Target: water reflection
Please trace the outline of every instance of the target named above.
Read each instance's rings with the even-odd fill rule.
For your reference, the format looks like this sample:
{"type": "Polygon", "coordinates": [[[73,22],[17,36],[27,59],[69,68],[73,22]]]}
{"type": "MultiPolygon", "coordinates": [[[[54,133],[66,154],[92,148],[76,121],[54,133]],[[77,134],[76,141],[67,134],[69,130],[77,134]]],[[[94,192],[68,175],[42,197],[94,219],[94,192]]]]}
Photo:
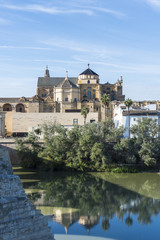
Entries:
{"type": "MultiPolygon", "coordinates": [[[[91,230],[92,229],[96,229],[96,235],[105,237],[104,232],[112,233],[108,230],[115,228],[115,219],[119,222],[119,226],[123,223],[128,229],[135,224],[135,226],[139,225],[151,225],[153,216],[157,216],[160,211],[160,201],[150,197],[137,193],[129,180],[125,176],[125,180],[125,181],[130,183],[132,191],[116,184],[117,178],[97,175],[97,177],[89,174],[77,174],[55,173],[51,176],[34,175],[33,178],[42,179],[38,182],[24,182],[24,188],[27,189],[30,200],[41,209],[43,214],[50,215],[50,220],[60,223],[65,229],[66,234],[69,231],[74,234],[73,225],[77,228],[77,224],[86,228],[89,235],[91,230]]],[[[152,190],[152,185],[149,186],[149,181],[147,186],[152,190]]],[[[141,189],[145,188],[142,183],[141,184],[141,189]]],[[[153,187],[155,188],[155,185],[152,180],[153,187]]],[[[80,229],[78,234],[82,234],[80,229]]],[[[119,183],[122,181],[119,177],[119,183]]],[[[136,185],[136,181],[132,184],[136,185]]],[[[122,175],[123,183],[124,179],[122,175]]]]}

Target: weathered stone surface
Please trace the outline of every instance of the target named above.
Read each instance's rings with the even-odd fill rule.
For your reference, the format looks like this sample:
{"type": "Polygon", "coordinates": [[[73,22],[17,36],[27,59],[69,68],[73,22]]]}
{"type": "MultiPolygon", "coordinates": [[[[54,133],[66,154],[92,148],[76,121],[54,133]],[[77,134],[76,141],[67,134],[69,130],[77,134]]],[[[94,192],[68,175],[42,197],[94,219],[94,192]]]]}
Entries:
{"type": "Polygon", "coordinates": [[[25,193],[19,177],[13,175],[13,173],[9,158],[8,152],[4,149],[0,147],[0,240],[54,240],[54,238],[48,225],[46,218],[42,215],[40,211],[35,209],[35,208],[30,202],[27,197],[25,193]]]}

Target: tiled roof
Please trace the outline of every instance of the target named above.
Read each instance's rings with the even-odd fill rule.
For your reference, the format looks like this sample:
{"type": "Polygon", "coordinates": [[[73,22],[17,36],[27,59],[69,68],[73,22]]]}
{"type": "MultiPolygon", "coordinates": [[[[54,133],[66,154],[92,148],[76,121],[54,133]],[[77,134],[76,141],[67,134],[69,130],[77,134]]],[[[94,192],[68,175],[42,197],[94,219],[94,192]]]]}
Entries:
{"type": "MultiPolygon", "coordinates": [[[[57,77],[49,78],[49,77],[47,78],[43,77],[39,77],[38,80],[37,87],[52,87],[56,86],[55,87],[59,84],[63,82],[65,79],[64,77],[57,77]]],[[[74,84],[76,85],[78,82],[78,78],[72,77],[70,77],[70,81],[74,84]]]]}
{"type": "Polygon", "coordinates": [[[68,88],[78,88],[73,82],[68,79],[65,79],[64,81],[57,85],[57,87],[68,88]]]}
{"type": "Polygon", "coordinates": [[[89,68],[87,69],[83,72],[79,75],[93,75],[100,76],[98,74],[93,71],[89,68]]]}
{"type": "MultiPolygon", "coordinates": [[[[157,111],[153,110],[136,110],[138,111],[134,110],[130,110],[129,113],[130,116],[147,116],[149,115],[152,116],[150,115],[155,116],[159,113],[157,111]]],[[[123,111],[123,116],[128,116],[128,111],[123,111]]]]}
{"type": "Polygon", "coordinates": [[[0,102],[8,103],[17,102],[21,102],[20,98],[0,98],[0,102]]]}

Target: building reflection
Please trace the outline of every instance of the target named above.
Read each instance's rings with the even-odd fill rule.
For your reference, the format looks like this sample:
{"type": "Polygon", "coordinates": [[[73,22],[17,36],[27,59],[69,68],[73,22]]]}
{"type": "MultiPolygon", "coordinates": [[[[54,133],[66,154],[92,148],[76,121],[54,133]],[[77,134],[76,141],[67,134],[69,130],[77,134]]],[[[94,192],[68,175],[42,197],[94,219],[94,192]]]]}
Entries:
{"type": "Polygon", "coordinates": [[[63,211],[60,209],[56,209],[54,212],[55,214],[53,219],[57,222],[61,224],[63,226],[64,226],[66,234],[68,233],[68,231],[69,227],[73,225],[74,223],[78,221],[79,217],[79,211],[74,211],[70,208],[71,209],[66,209],[67,212],[64,212],[64,209],[63,211]]]}
{"type": "Polygon", "coordinates": [[[98,216],[80,216],[79,221],[78,219],[78,223],[86,228],[88,232],[88,236],[90,232],[90,229],[97,225],[99,222],[99,218],[101,218],[97,215],[98,216]]]}

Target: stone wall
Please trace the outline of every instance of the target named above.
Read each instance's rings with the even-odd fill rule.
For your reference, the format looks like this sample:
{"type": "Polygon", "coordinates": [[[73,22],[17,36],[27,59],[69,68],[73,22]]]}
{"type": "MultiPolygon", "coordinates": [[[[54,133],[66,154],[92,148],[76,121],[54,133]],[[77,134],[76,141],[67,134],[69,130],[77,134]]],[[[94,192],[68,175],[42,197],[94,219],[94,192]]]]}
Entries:
{"type": "Polygon", "coordinates": [[[15,139],[13,138],[0,138],[0,145],[2,145],[4,149],[6,149],[8,151],[10,159],[12,166],[20,166],[20,158],[16,149],[15,139]]]}
{"type": "Polygon", "coordinates": [[[1,112],[0,113],[0,137],[4,137],[5,135],[5,113],[1,112]]]}
{"type": "Polygon", "coordinates": [[[8,152],[0,146],[0,240],[54,240],[54,238],[48,225],[46,218],[42,215],[40,211],[35,209],[35,208],[30,202],[27,197],[25,193],[19,177],[13,175],[13,174],[8,152]]]}
{"type": "MultiPolygon", "coordinates": [[[[73,126],[73,121],[74,119],[78,119],[78,125],[83,125],[84,123],[84,119],[81,113],[7,113],[6,119],[7,119],[6,123],[6,127],[9,133],[10,132],[28,132],[28,129],[32,127],[37,127],[35,126],[41,125],[45,123],[55,123],[53,122],[59,123],[65,126],[73,126]],[[11,126],[12,124],[12,128],[11,126]]],[[[87,116],[87,123],[89,123],[91,119],[92,120],[98,121],[98,112],[89,113],[87,116]]]]}

